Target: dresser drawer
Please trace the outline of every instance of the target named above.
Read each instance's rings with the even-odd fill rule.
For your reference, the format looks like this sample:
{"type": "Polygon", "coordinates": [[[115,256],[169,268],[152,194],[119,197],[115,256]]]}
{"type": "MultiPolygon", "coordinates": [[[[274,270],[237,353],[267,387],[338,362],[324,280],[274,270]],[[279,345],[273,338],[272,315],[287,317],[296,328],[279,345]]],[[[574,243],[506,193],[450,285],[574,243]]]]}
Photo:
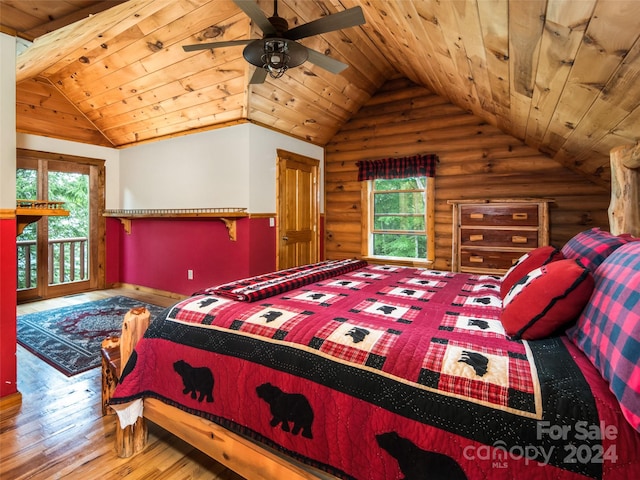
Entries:
{"type": "Polygon", "coordinates": [[[471,268],[497,270],[507,270],[522,256],[523,252],[514,252],[490,250],[475,250],[466,248],[460,252],[460,265],[462,268],[467,267],[471,268]]]}
{"type": "Polygon", "coordinates": [[[534,204],[495,205],[489,204],[470,204],[461,206],[460,215],[460,224],[463,226],[467,225],[480,226],[538,226],[538,206],[534,204]]]}
{"type": "Polygon", "coordinates": [[[538,230],[496,229],[486,229],[464,228],[460,232],[460,242],[463,247],[471,246],[496,247],[519,247],[532,249],[538,247],[538,230]]]}

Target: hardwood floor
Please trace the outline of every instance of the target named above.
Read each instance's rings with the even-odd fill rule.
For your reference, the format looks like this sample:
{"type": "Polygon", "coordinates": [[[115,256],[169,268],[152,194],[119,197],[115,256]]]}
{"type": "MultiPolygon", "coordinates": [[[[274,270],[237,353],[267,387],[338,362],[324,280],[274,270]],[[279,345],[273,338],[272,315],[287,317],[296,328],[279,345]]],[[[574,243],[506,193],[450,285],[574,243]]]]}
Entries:
{"type": "MultiPolygon", "coordinates": [[[[97,368],[68,378],[18,345],[18,388],[22,395],[22,405],[0,411],[0,480],[91,479],[196,479],[243,480],[241,477],[187,444],[149,422],[149,444],[143,452],[129,459],[119,459],[114,450],[115,416],[101,416],[101,369],[97,368]]],[[[129,289],[111,289],[21,305],[18,306],[18,315],[124,294],[133,298],[163,306],[171,305],[175,299],[129,289]]]]}

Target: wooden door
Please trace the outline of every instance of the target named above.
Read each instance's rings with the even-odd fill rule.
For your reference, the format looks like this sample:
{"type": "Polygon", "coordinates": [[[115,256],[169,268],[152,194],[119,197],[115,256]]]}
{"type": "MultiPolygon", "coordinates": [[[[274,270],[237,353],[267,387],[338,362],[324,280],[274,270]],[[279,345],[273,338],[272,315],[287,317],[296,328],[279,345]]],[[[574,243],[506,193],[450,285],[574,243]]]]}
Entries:
{"type": "Polygon", "coordinates": [[[281,150],[277,150],[277,197],[276,201],[278,233],[277,268],[283,269],[319,261],[319,233],[318,229],[319,217],[319,160],[281,150]]]}
{"type": "Polygon", "coordinates": [[[18,174],[24,179],[24,188],[17,188],[27,192],[28,199],[59,200],[66,202],[64,207],[72,213],[67,217],[45,217],[27,226],[21,235],[17,236],[18,286],[17,298],[19,303],[68,295],[104,287],[105,244],[105,220],[100,214],[104,209],[104,161],[89,158],[29,151],[19,149],[17,157],[18,174]]]}

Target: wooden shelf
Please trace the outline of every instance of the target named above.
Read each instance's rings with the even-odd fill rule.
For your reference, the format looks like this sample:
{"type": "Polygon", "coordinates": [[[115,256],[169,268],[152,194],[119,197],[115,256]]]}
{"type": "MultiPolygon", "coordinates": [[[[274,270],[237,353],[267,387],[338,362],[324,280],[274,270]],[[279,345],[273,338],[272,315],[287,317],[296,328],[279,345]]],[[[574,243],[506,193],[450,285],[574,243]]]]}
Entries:
{"type": "Polygon", "coordinates": [[[127,234],[131,233],[131,222],[134,219],[149,218],[209,218],[218,219],[224,222],[229,232],[230,240],[235,241],[237,237],[236,230],[236,218],[249,217],[246,208],[233,208],[207,208],[185,209],[134,209],[106,210],[102,216],[117,218],[121,221],[127,234]]]}
{"type": "Polygon", "coordinates": [[[18,199],[16,202],[17,236],[21,234],[26,226],[39,220],[44,216],[69,216],[69,211],[63,208],[65,202],[54,201],[32,200],[18,199]]]}

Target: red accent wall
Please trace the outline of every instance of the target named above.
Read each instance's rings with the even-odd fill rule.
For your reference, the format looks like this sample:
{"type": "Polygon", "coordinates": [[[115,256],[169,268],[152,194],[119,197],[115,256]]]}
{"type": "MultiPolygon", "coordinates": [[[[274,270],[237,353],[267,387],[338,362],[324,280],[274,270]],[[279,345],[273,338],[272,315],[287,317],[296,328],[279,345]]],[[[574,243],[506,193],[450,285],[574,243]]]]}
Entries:
{"type": "Polygon", "coordinates": [[[186,295],[190,295],[200,289],[248,276],[264,273],[275,269],[276,262],[275,239],[276,227],[269,227],[269,218],[241,218],[236,221],[237,240],[231,241],[226,225],[220,220],[208,218],[178,219],[162,218],[132,219],[131,233],[127,234],[119,221],[115,219],[107,219],[107,250],[106,278],[108,283],[126,283],[186,295]],[[188,279],[187,270],[193,270],[193,280],[188,279]]]}
{"type": "Polygon", "coordinates": [[[123,228],[120,221],[115,218],[106,218],[106,231],[105,240],[106,244],[105,281],[107,285],[112,285],[120,282],[120,260],[120,248],[121,242],[120,238],[123,228]]]}
{"type": "Polygon", "coordinates": [[[16,219],[0,219],[0,398],[17,392],[16,336],[16,311],[17,301],[16,290],[17,286],[16,281],[17,276],[16,267],[16,219]]]}

